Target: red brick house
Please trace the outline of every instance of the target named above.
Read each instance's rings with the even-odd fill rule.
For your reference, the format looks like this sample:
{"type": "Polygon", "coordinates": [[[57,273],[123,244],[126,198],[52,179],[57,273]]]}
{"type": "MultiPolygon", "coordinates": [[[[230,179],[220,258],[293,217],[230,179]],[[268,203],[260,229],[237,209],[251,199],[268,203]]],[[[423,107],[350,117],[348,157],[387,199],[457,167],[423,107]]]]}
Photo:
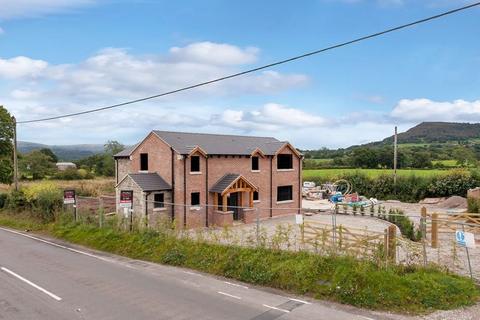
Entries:
{"type": "Polygon", "coordinates": [[[301,186],[302,156],[289,142],[283,142],[271,137],[260,137],[210,134],[152,131],[146,138],[136,145],[115,155],[116,177],[117,212],[123,213],[119,198],[123,190],[133,193],[133,216],[152,223],[161,216],[176,220],[178,225],[189,228],[216,225],[230,225],[236,220],[250,223],[258,212],[262,219],[282,215],[296,214],[301,205],[301,186]]]}

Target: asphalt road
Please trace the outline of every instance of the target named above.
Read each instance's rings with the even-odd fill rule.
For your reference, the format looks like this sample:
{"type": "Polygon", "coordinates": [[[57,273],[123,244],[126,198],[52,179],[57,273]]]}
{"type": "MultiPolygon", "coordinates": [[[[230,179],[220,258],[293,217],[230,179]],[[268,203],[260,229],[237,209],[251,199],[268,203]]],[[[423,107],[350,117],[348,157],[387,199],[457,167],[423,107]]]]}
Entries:
{"type": "Polygon", "coordinates": [[[168,319],[254,319],[258,320],[291,319],[365,320],[375,318],[367,314],[349,311],[337,306],[299,298],[295,298],[231,281],[206,275],[185,269],[166,266],[134,260],[102,253],[57,242],[7,229],[0,228],[0,319],[33,319],[37,320],[76,319],[113,319],[117,320],[168,319]]]}

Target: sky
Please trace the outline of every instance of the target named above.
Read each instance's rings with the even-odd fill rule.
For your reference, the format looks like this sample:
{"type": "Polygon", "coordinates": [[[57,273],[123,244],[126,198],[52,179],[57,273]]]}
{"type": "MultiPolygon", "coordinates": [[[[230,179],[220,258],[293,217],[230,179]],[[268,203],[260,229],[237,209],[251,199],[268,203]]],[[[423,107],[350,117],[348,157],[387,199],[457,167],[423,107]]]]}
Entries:
{"type": "MultiPolygon", "coordinates": [[[[20,121],[40,118],[105,106],[164,92],[294,56],[445,11],[473,2],[464,0],[283,0],[244,1],[62,0],[0,0],[0,102],[20,121]]],[[[93,114],[39,123],[18,125],[19,140],[49,144],[103,143],[111,139],[128,145],[136,143],[154,129],[180,131],[270,136],[289,141],[301,149],[346,147],[382,139],[392,134],[396,125],[401,132],[423,121],[480,122],[480,42],[478,38],[480,27],[480,6],[439,20],[227,81],[181,93],[93,114]]]]}

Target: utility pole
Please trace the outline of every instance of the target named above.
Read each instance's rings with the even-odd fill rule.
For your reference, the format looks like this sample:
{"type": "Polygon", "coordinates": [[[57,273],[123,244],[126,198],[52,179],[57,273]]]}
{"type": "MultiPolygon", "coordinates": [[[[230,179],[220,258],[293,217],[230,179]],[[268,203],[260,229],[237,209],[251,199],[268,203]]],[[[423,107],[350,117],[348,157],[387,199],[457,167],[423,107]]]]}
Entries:
{"type": "Polygon", "coordinates": [[[397,172],[397,158],[398,154],[397,149],[397,126],[395,126],[394,137],[394,174],[394,189],[396,193],[397,172]]]}
{"type": "Polygon", "coordinates": [[[13,115],[12,117],[13,127],[13,152],[14,172],[14,180],[15,190],[18,191],[18,168],[17,149],[17,124],[16,119],[13,115]]]}

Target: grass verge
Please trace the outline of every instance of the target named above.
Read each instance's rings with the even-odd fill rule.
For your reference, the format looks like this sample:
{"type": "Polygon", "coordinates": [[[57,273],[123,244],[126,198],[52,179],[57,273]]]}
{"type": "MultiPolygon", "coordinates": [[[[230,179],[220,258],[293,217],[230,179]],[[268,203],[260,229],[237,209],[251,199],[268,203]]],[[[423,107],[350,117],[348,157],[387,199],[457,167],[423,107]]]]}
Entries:
{"type": "Polygon", "coordinates": [[[128,257],[175,266],[185,267],[254,284],[276,288],[321,299],[326,299],[365,308],[418,314],[440,309],[452,309],[473,304],[479,299],[479,289],[469,279],[444,272],[435,268],[394,267],[382,268],[370,262],[362,262],[353,258],[333,256],[326,257],[306,252],[296,252],[282,251],[263,248],[248,248],[204,243],[185,238],[178,238],[170,232],[137,232],[129,233],[112,229],[100,229],[95,226],[65,222],[43,225],[28,220],[21,222],[25,217],[10,216],[0,213],[0,224],[15,228],[33,225],[38,230],[42,230],[55,237],[74,243],[128,257]]]}

